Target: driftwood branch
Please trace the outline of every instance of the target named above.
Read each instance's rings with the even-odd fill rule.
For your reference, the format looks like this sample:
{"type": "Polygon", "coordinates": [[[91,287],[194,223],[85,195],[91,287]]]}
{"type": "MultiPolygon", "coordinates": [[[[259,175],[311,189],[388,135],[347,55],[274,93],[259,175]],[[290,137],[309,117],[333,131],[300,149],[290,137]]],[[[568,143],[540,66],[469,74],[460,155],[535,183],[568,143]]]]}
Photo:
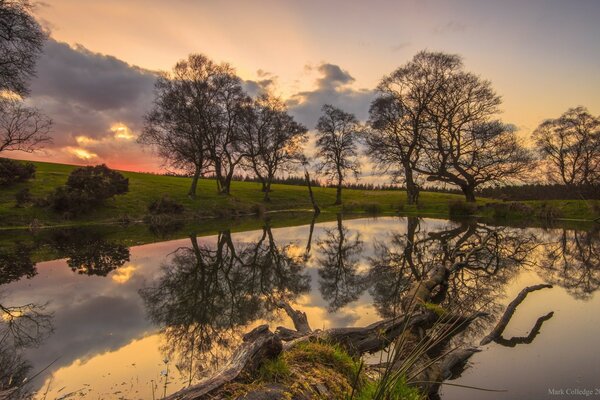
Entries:
{"type": "Polygon", "coordinates": [[[269,330],[268,325],[261,325],[243,336],[243,343],[235,352],[230,362],[217,374],[197,384],[182,390],[168,397],[167,400],[193,400],[207,398],[209,394],[220,388],[225,384],[232,381],[241,376],[256,370],[265,359],[273,358],[280,354],[282,350],[282,344],[280,339],[269,330]]]}
{"type": "Polygon", "coordinates": [[[519,344],[528,344],[532,343],[535,338],[540,332],[543,323],[552,318],[555,312],[551,312],[540,317],[536,322],[530,332],[526,337],[513,337],[509,339],[506,339],[501,336],[495,339],[495,342],[503,346],[508,347],[514,347],[519,344]]]}
{"type": "Polygon", "coordinates": [[[548,284],[540,284],[538,285],[530,286],[523,289],[509,305],[495,327],[488,335],[481,340],[480,345],[485,345],[500,338],[505,329],[515,312],[518,305],[522,303],[529,293],[535,291],[540,290],[546,288],[552,288],[552,285],[548,284]]]}

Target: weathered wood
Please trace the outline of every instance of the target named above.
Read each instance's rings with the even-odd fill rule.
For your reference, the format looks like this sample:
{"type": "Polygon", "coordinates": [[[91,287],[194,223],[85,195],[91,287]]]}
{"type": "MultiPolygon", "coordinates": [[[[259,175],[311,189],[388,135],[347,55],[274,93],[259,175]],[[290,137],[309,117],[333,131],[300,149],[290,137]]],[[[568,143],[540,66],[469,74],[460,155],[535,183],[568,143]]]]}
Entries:
{"type": "Polygon", "coordinates": [[[530,292],[540,290],[546,288],[552,288],[552,285],[548,284],[540,284],[538,285],[530,286],[523,289],[507,307],[503,315],[498,322],[492,331],[485,337],[481,340],[480,345],[485,345],[495,340],[501,336],[517,308],[519,304],[521,304],[530,292]]]}
{"type": "Polygon", "coordinates": [[[273,358],[280,354],[282,350],[282,344],[280,339],[269,330],[268,325],[261,325],[243,336],[243,342],[234,353],[230,362],[219,372],[213,376],[199,383],[168,396],[166,400],[192,400],[209,398],[210,393],[220,388],[225,384],[234,380],[241,376],[248,374],[256,370],[265,359],[273,358]]]}
{"type": "Polygon", "coordinates": [[[284,301],[280,301],[278,304],[279,307],[285,310],[288,315],[292,320],[294,324],[296,331],[302,334],[307,334],[313,331],[311,329],[307,319],[306,313],[298,310],[293,309],[290,304],[284,301]]]}

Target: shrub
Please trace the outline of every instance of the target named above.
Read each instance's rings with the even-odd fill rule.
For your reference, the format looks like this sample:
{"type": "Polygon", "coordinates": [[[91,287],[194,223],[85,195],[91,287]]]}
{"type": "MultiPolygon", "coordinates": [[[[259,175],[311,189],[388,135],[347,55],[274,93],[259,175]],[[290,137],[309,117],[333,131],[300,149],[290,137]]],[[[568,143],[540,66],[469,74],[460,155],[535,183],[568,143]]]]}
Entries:
{"type": "Polygon", "coordinates": [[[72,171],[65,186],[58,187],[48,198],[49,205],[56,211],[65,213],[65,215],[75,215],[87,212],[99,205],[104,201],[117,195],[126,193],[128,190],[128,179],[119,173],[110,169],[105,165],[78,168],[72,171]]]}
{"type": "Polygon", "coordinates": [[[15,195],[16,205],[18,207],[23,207],[27,204],[31,203],[32,201],[32,196],[28,188],[23,188],[18,191],[15,195]]]}
{"type": "Polygon", "coordinates": [[[184,210],[184,206],[167,196],[164,196],[159,199],[153,200],[148,206],[148,212],[153,215],[166,214],[181,214],[184,210]]]}
{"type": "Polygon", "coordinates": [[[35,176],[36,167],[31,163],[25,163],[13,160],[12,159],[0,158],[0,186],[8,186],[19,182],[23,182],[32,178],[35,176]]]}
{"type": "Polygon", "coordinates": [[[449,201],[449,214],[451,218],[456,217],[473,216],[477,211],[477,205],[474,203],[469,203],[458,200],[454,201],[449,201]]]}
{"type": "Polygon", "coordinates": [[[104,200],[120,194],[124,194],[128,192],[128,179],[118,172],[110,169],[105,164],[85,167],[75,169],[70,174],[66,184],[69,190],[73,191],[77,190],[95,197],[101,200],[104,200]]]}

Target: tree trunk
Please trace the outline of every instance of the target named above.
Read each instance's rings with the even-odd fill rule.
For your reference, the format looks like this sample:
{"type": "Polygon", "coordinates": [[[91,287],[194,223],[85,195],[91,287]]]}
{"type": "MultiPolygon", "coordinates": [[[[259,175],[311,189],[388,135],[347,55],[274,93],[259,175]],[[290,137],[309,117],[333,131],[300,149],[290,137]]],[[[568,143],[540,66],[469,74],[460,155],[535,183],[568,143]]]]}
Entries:
{"type": "Polygon", "coordinates": [[[418,203],[419,193],[419,189],[418,185],[414,181],[413,174],[412,170],[409,165],[404,165],[405,173],[405,177],[407,192],[407,205],[414,205],[418,203]]]}
{"type": "Polygon", "coordinates": [[[308,189],[311,202],[313,206],[314,212],[315,210],[315,215],[319,215],[320,213],[320,209],[315,200],[314,197],[311,184],[309,172],[305,169],[305,178],[307,182],[308,189]]]}
{"type": "Polygon", "coordinates": [[[264,202],[268,202],[271,200],[270,197],[271,188],[270,190],[271,182],[269,181],[265,184],[263,181],[264,202]]]}
{"type": "Polygon", "coordinates": [[[464,185],[466,186],[461,186],[461,190],[462,190],[467,202],[475,202],[476,200],[475,196],[474,191],[475,188],[471,185],[464,185]]]}
{"type": "Polygon", "coordinates": [[[342,182],[341,179],[338,183],[336,193],[336,200],[334,204],[335,205],[341,205],[342,203],[342,182]]]}
{"type": "Polygon", "coordinates": [[[200,170],[198,169],[197,168],[192,178],[192,183],[190,188],[188,192],[188,196],[193,199],[197,198],[196,197],[196,193],[197,185],[200,175],[200,170]]]}

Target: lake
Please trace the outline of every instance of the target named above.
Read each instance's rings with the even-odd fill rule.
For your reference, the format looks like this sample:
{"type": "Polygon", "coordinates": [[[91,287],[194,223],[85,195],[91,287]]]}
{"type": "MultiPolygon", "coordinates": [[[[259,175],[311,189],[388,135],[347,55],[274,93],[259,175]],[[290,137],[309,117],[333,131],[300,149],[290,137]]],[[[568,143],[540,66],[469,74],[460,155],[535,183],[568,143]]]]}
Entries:
{"type": "Polygon", "coordinates": [[[553,399],[552,391],[600,390],[600,244],[600,229],[522,228],[486,225],[475,221],[458,222],[414,217],[380,217],[329,221],[275,229],[267,222],[261,229],[232,233],[225,229],[213,236],[179,233],[181,238],[132,247],[125,236],[108,238],[90,228],[51,230],[29,237],[0,235],[0,304],[2,308],[0,384],[38,374],[27,387],[37,393],[37,400],[75,397],[145,399],[162,397],[202,378],[223,364],[243,333],[262,323],[293,328],[291,321],[276,305],[282,300],[307,313],[310,325],[314,328],[363,326],[397,314],[401,298],[410,284],[441,263],[462,263],[434,301],[445,309],[467,315],[485,311],[490,317],[476,320],[456,341],[473,347],[490,332],[510,301],[526,286],[549,282],[553,287],[530,293],[514,314],[500,339],[482,347],[450,383],[500,391],[487,391],[444,385],[439,393],[442,399],[553,399]]]}

